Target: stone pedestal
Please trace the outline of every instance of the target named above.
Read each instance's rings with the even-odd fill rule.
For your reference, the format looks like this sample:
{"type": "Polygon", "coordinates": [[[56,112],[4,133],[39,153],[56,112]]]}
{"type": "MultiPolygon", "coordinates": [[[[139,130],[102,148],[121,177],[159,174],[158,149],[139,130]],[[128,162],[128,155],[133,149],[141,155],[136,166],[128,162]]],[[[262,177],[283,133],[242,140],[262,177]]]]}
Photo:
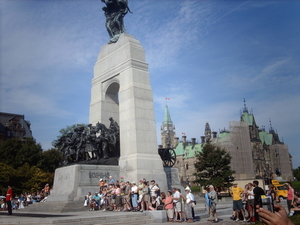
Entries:
{"type": "Polygon", "coordinates": [[[171,187],[181,188],[181,185],[179,177],[179,170],[177,168],[171,167],[164,167],[164,170],[167,178],[167,182],[168,190],[170,190],[173,188],[171,187]]]}
{"type": "Polygon", "coordinates": [[[56,169],[55,173],[53,191],[47,199],[48,202],[64,202],[77,201],[79,200],[83,202],[85,195],[89,192],[94,193],[99,191],[99,182],[100,178],[108,180],[110,174],[115,180],[119,180],[119,166],[95,165],[71,165],[56,169]]]}
{"type": "Polygon", "coordinates": [[[90,123],[95,125],[98,121],[109,126],[109,117],[113,117],[120,125],[120,157],[119,162],[120,172],[120,176],[124,176],[125,180],[134,181],[138,182],[139,179],[144,178],[148,180],[154,179],[160,186],[162,190],[166,190],[167,186],[166,177],[158,151],[156,136],[156,132],[153,100],[152,91],[150,84],[150,77],[148,71],[148,65],[145,61],[145,54],[144,50],[138,41],[128,34],[122,34],[117,43],[103,46],[94,68],[94,77],[92,81],[92,88],[90,110],[90,123]]]}

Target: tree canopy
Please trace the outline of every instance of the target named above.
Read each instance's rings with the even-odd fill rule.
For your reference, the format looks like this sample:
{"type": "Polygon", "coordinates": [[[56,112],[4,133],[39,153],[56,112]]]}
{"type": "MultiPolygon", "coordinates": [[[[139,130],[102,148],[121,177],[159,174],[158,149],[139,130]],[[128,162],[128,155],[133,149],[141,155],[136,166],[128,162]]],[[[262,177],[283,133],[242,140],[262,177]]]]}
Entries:
{"type": "Polygon", "coordinates": [[[6,190],[8,185],[12,186],[14,190],[14,193],[18,194],[25,192],[39,191],[48,183],[52,186],[54,175],[54,171],[62,161],[62,157],[57,149],[52,149],[47,151],[43,151],[41,145],[31,138],[24,139],[26,140],[14,139],[10,139],[0,143],[0,181],[1,179],[0,188],[2,195],[6,190]]]}
{"type": "Polygon", "coordinates": [[[294,169],[293,170],[293,174],[295,178],[299,181],[300,181],[300,165],[298,168],[294,169]]]}
{"type": "Polygon", "coordinates": [[[42,154],[43,151],[41,145],[36,143],[34,139],[29,138],[27,138],[23,141],[19,139],[10,139],[5,141],[0,144],[0,148],[1,162],[13,167],[13,168],[17,168],[27,163],[31,166],[35,165],[40,161],[42,154]]]}
{"type": "Polygon", "coordinates": [[[41,158],[37,166],[45,172],[47,172],[54,173],[57,167],[58,168],[60,166],[63,161],[63,158],[61,153],[57,149],[53,148],[52,149],[45,151],[42,152],[41,158]]]}
{"type": "Polygon", "coordinates": [[[231,187],[234,180],[233,174],[236,172],[232,171],[230,166],[231,158],[230,154],[226,150],[219,147],[213,145],[213,144],[209,142],[204,145],[202,152],[197,153],[197,160],[194,165],[196,170],[194,174],[196,178],[194,182],[198,183],[202,186],[206,186],[211,184],[217,187],[222,188],[226,188],[231,187]]]}

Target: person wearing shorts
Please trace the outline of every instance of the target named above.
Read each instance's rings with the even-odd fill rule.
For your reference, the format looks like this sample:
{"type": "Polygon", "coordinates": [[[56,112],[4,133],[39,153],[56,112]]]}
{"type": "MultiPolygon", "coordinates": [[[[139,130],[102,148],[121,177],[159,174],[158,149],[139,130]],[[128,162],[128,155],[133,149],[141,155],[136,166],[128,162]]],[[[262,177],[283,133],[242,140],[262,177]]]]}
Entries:
{"type": "Polygon", "coordinates": [[[239,210],[240,210],[243,216],[245,223],[246,221],[245,214],[243,209],[242,196],[244,192],[244,190],[240,187],[237,186],[237,183],[233,183],[233,187],[230,192],[230,193],[233,198],[233,211],[235,211],[236,222],[237,221],[239,221],[239,210]]]}
{"type": "Polygon", "coordinates": [[[251,220],[251,217],[255,214],[253,213],[254,207],[254,200],[253,185],[252,183],[248,183],[246,186],[245,194],[247,195],[247,205],[249,216],[248,222],[252,221],[251,220]]]}

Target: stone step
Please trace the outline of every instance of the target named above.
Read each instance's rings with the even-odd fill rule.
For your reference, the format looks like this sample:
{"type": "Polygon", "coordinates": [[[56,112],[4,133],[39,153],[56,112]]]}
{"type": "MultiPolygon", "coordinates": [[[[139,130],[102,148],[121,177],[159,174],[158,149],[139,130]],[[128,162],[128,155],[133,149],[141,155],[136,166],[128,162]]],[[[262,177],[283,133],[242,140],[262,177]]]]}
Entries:
{"type": "Polygon", "coordinates": [[[133,225],[137,224],[142,224],[155,223],[153,222],[155,221],[145,214],[141,213],[142,214],[135,214],[120,216],[121,215],[113,216],[103,216],[80,219],[71,219],[57,220],[53,221],[53,224],[60,225],[111,225],[128,224],[133,225]]]}
{"type": "MultiPolygon", "coordinates": [[[[114,215],[114,213],[110,213],[110,215],[106,215],[98,216],[92,214],[91,212],[90,217],[74,218],[69,219],[65,217],[61,219],[55,218],[56,219],[50,218],[36,218],[32,217],[31,219],[22,217],[22,220],[16,221],[10,220],[6,220],[3,224],[0,220],[0,224],[13,225],[19,224],[20,225],[33,225],[37,224],[50,225],[56,224],[54,225],[121,225],[128,224],[132,225],[145,224],[152,224],[156,222],[149,216],[144,213],[128,213],[125,215],[120,215],[120,213],[114,215]]],[[[45,214],[40,214],[43,215],[45,214]]]]}
{"type": "Polygon", "coordinates": [[[72,202],[63,202],[59,203],[55,202],[46,202],[40,203],[42,202],[31,204],[22,209],[23,212],[78,212],[87,210],[87,207],[84,207],[82,201],[76,201],[72,202]]]}

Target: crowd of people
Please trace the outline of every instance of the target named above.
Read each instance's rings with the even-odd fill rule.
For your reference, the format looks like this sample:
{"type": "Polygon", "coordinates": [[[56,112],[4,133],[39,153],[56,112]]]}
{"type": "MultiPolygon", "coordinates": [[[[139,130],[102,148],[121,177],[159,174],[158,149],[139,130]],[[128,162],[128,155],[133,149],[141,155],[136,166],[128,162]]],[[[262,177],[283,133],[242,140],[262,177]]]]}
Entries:
{"type": "Polygon", "coordinates": [[[292,215],[300,214],[300,193],[295,193],[294,189],[293,189],[291,184],[292,183],[288,182],[284,184],[284,187],[288,190],[287,203],[288,210],[289,212],[289,216],[294,216],[292,215]]]}
{"type": "Polygon", "coordinates": [[[51,192],[51,190],[49,184],[46,184],[44,188],[40,191],[29,193],[30,192],[25,192],[23,193],[19,196],[14,196],[12,190],[11,186],[9,186],[8,191],[5,198],[1,198],[0,201],[0,211],[4,211],[8,210],[8,214],[10,215],[12,214],[12,210],[18,210],[23,208],[35,202],[43,202],[47,201],[47,196],[49,196],[51,192]]]}
{"type": "Polygon", "coordinates": [[[139,180],[138,184],[134,181],[130,182],[120,181],[115,181],[110,175],[109,180],[99,179],[99,190],[93,194],[89,191],[85,197],[84,206],[88,207],[89,211],[101,210],[103,211],[142,212],[148,210],[165,210],[168,218],[168,222],[181,222],[185,221],[191,223],[194,217],[193,209],[195,202],[194,196],[191,192],[191,188],[187,187],[184,189],[185,194],[181,193],[181,190],[175,187],[165,193],[160,191],[160,187],[154,180],[148,181],[144,178],[139,180]]]}
{"type": "MultiPolygon", "coordinates": [[[[194,207],[196,203],[195,198],[189,186],[184,189],[184,193],[181,193],[181,189],[174,187],[165,193],[160,191],[160,187],[154,180],[148,181],[144,178],[139,180],[138,184],[134,181],[130,182],[120,181],[116,181],[110,176],[108,180],[99,179],[99,190],[93,194],[90,191],[85,197],[84,206],[89,208],[89,211],[101,210],[103,211],[142,212],[148,210],[165,210],[169,222],[185,222],[192,223],[195,217],[194,212],[194,207]]],[[[244,189],[239,187],[235,181],[230,191],[233,201],[233,214],[231,218],[236,221],[242,220],[246,222],[254,222],[260,220],[266,224],[281,225],[285,224],[292,225],[288,217],[296,214],[300,214],[300,194],[294,192],[291,183],[285,183],[284,186],[288,191],[287,202],[288,214],[281,205],[276,204],[279,199],[272,184],[269,185],[269,189],[266,193],[259,185],[259,182],[255,180],[251,183],[246,184],[244,189]],[[283,218],[286,223],[281,223],[283,218]]],[[[44,188],[40,191],[32,193],[23,193],[18,197],[13,195],[11,186],[8,186],[8,190],[5,198],[0,199],[0,210],[7,210],[10,216],[13,210],[21,209],[35,202],[43,202],[47,201],[47,197],[51,192],[49,184],[46,184],[44,188]]],[[[205,186],[206,192],[204,196],[206,209],[208,213],[208,220],[216,223],[219,221],[217,215],[217,204],[218,200],[217,189],[212,185],[205,186]]]]}
{"type": "MultiPolygon", "coordinates": [[[[285,210],[281,205],[277,204],[277,201],[280,201],[277,195],[275,190],[274,185],[270,184],[267,193],[261,188],[259,186],[259,182],[256,180],[251,183],[246,184],[244,189],[238,186],[236,182],[233,183],[233,187],[229,190],[233,200],[233,214],[231,219],[237,221],[241,220],[245,222],[254,222],[259,220],[264,222],[264,224],[281,225],[281,223],[274,223],[275,220],[280,221],[283,217],[286,222],[282,224],[293,224],[288,218],[288,217],[296,214],[300,214],[300,193],[294,193],[294,190],[291,186],[290,182],[283,184],[288,192],[287,201],[288,214],[285,210]]],[[[208,213],[208,221],[218,222],[217,212],[216,208],[217,204],[217,189],[212,185],[207,185],[206,188],[206,192],[204,196],[205,200],[205,206],[208,213]]]]}
{"type": "MultiPolygon", "coordinates": [[[[236,221],[242,220],[246,222],[253,222],[261,220],[259,212],[263,211],[264,212],[263,208],[270,212],[277,212],[275,211],[281,209],[282,206],[276,205],[280,200],[275,191],[274,185],[270,184],[268,187],[268,191],[266,192],[259,186],[259,182],[256,180],[251,183],[246,184],[244,189],[237,186],[237,182],[233,183],[233,187],[231,188],[230,193],[233,199],[233,212],[232,219],[236,221]]],[[[294,189],[291,187],[291,183],[285,183],[284,186],[288,192],[287,201],[287,205],[289,216],[293,216],[295,212],[300,214],[300,206],[299,193],[297,194],[294,193],[294,189]]]]}

